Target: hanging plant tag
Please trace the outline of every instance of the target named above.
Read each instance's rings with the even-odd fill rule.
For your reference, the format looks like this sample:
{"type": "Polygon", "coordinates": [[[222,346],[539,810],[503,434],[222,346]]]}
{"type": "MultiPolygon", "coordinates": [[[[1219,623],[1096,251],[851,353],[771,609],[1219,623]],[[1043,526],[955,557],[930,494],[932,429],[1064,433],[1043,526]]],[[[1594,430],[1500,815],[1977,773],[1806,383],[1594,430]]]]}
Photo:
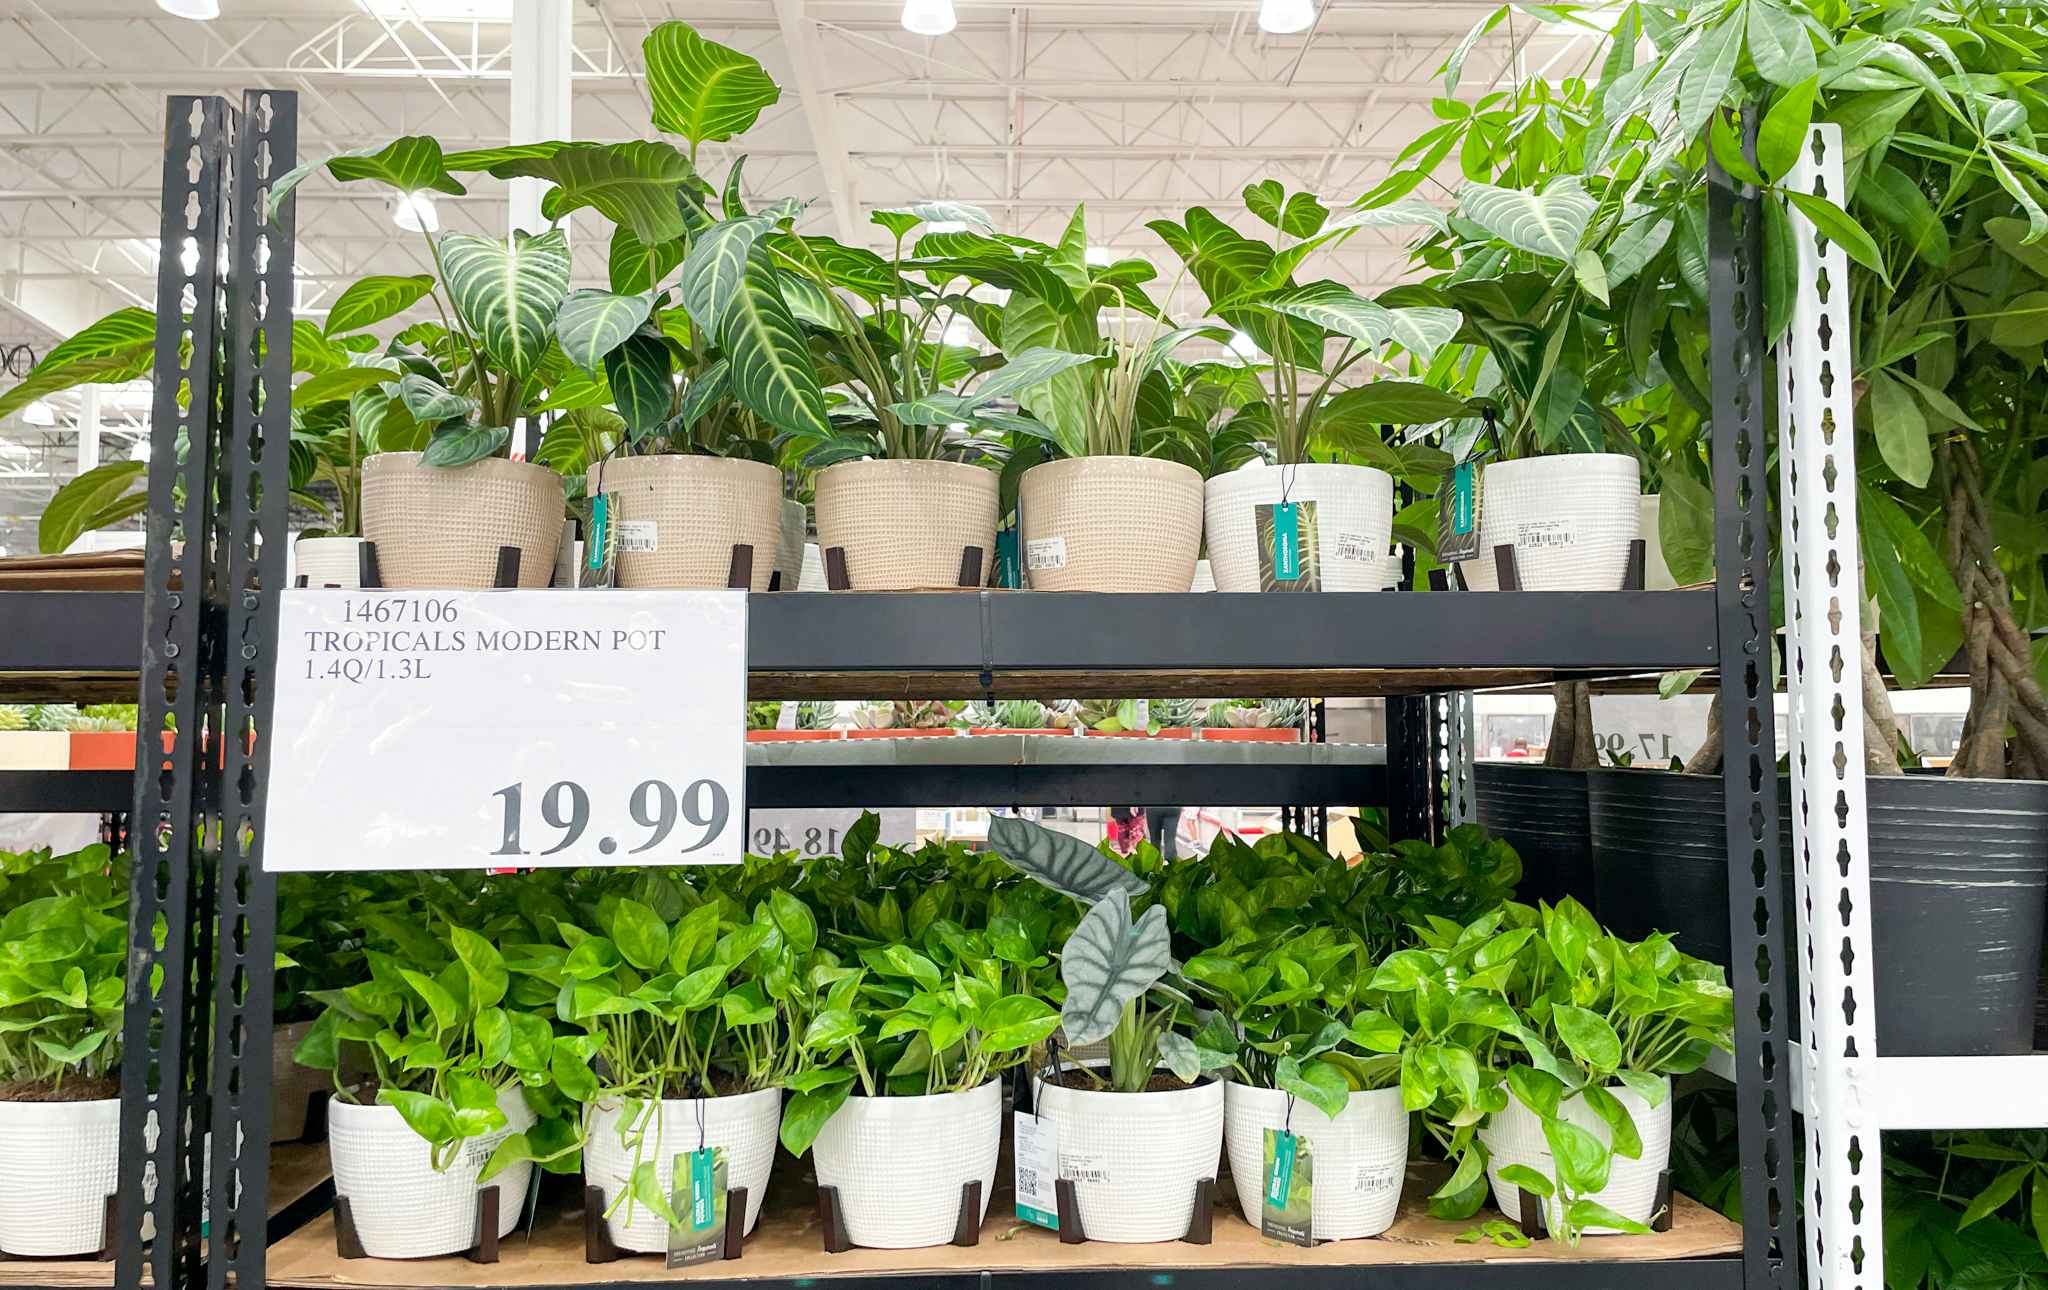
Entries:
{"type": "Polygon", "coordinates": [[[613,588],[616,583],[616,565],[618,549],[618,526],[612,522],[608,495],[600,492],[589,499],[587,505],[585,571],[578,585],[585,588],[613,588]]]}
{"type": "Polygon", "coordinates": [[[711,1147],[676,1155],[671,1207],[681,1224],[670,1228],[666,1265],[669,1270],[723,1258],[727,1208],[728,1167],[723,1147],[711,1147]]]}
{"type": "Polygon", "coordinates": [[[1268,591],[1320,591],[1320,559],[1316,505],[1313,501],[1256,505],[1255,520],[1259,546],[1261,588],[1268,591]]]}
{"type": "Polygon", "coordinates": [[[1023,585],[1019,532],[1014,526],[998,532],[996,540],[995,571],[994,585],[1001,588],[1018,589],[1023,585]]]}
{"type": "Polygon", "coordinates": [[[1019,1220],[1053,1230],[1059,1227],[1056,1184],[1059,1174],[1057,1124],[1025,1111],[1013,1112],[1014,1136],[1016,1213],[1019,1220]]]}
{"type": "Polygon", "coordinates": [[[1439,561],[1446,565],[1480,555],[1480,518],[1482,507],[1483,473],[1475,459],[1460,463],[1445,474],[1438,492],[1439,509],[1437,541],[1439,561]]]}
{"type": "Polygon", "coordinates": [[[1313,1245],[1312,1224],[1313,1157],[1310,1140],[1290,1132],[1269,1128],[1263,1131],[1263,1195],[1261,1211],[1261,1233],[1267,1238],[1303,1246],[1313,1245]]]}

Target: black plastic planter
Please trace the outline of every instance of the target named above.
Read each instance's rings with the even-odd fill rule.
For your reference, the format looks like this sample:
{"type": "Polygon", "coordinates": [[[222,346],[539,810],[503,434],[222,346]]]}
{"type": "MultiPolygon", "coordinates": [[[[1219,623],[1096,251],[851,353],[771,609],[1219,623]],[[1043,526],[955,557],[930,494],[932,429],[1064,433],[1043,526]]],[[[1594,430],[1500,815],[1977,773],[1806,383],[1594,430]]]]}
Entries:
{"type": "MultiPolygon", "coordinates": [[[[1867,779],[1879,1051],[1893,1055],[2009,1054],[2033,1051],[2034,1018],[2048,882],[2048,783],[1910,776],[1867,779]]],[[[1669,930],[1687,952],[1728,965],[1727,864],[1720,778],[1646,770],[1599,770],[1588,773],[1588,800],[1599,917],[1623,936],[1669,930]]],[[[1792,907],[1790,811],[1782,808],[1787,910],[1792,907]]],[[[1790,793],[1781,779],[1781,808],[1790,793]]]]}
{"type": "Polygon", "coordinates": [[[1517,889],[1517,898],[1531,904],[1540,899],[1552,902],[1571,894],[1597,914],[1588,811],[1587,771],[1505,763],[1480,763],[1475,766],[1475,804],[1479,822],[1513,846],[1522,860],[1523,878],[1517,889]]]}

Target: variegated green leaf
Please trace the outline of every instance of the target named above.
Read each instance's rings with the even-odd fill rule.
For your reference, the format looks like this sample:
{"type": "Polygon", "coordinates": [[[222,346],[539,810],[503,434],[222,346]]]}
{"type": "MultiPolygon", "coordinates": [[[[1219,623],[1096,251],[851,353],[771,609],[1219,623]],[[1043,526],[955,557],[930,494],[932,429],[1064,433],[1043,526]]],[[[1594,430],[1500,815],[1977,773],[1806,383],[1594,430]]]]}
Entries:
{"type": "Polygon", "coordinates": [[[406,373],[397,381],[397,394],[405,409],[417,422],[429,426],[455,419],[467,419],[479,410],[478,400],[454,393],[432,379],[413,373],[406,373]]]}
{"type": "Polygon", "coordinates": [[[422,456],[423,464],[445,468],[463,466],[494,455],[509,443],[510,429],[462,425],[434,431],[430,436],[422,456]]]}
{"type": "Polygon", "coordinates": [[[1568,263],[1574,258],[1587,223],[1598,205],[1574,178],[1567,177],[1554,181],[1544,193],[1501,188],[1479,183],[1468,183],[1459,190],[1458,205],[1460,214],[1514,247],[1568,263]]]}
{"type": "Polygon", "coordinates": [[[605,358],[605,369],[615,406],[635,440],[667,421],[673,404],[674,389],[669,351],[665,342],[658,337],[635,333],[605,358]]]}
{"type": "Polygon", "coordinates": [[[445,234],[440,243],[441,266],[457,309],[473,330],[485,354],[516,382],[530,376],[546,350],[555,314],[568,291],[571,263],[567,237],[558,229],[534,237],[519,231],[510,243],[458,233],[445,234]]]}
{"type": "Polygon", "coordinates": [[[1171,968],[1170,937],[1165,906],[1154,904],[1133,921],[1129,894],[1119,889],[1092,906],[1069,937],[1061,953],[1061,977],[1068,991],[1062,1012],[1062,1027],[1069,1045],[1080,1046],[1105,1039],[1117,1025],[1126,1005],[1145,994],[1171,968]]]}
{"type": "Polygon", "coordinates": [[[729,365],[726,359],[718,359],[685,388],[676,420],[685,431],[692,429],[715,404],[729,394],[729,365]]]}
{"type": "Polygon", "coordinates": [[[622,225],[615,229],[608,249],[608,272],[611,289],[623,295],[649,291],[680,264],[685,250],[685,241],[675,240],[658,244],[650,248],[640,241],[630,226],[622,225]]]}
{"type": "Polygon", "coordinates": [[[423,274],[401,276],[377,275],[364,278],[350,285],[333,304],[322,331],[329,337],[360,331],[397,314],[413,305],[432,291],[435,279],[423,274]]]}
{"type": "Polygon", "coordinates": [[[1408,196],[1372,208],[1347,210],[1334,215],[1322,229],[1325,234],[1357,227],[1396,227],[1425,226],[1441,230],[1447,228],[1447,217],[1441,209],[1420,198],[1408,196]]]}
{"type": "Polygon", "coordinates": [[[1069,835],[1011,816],[998,816],[990,822],[989,841],[995,852],[1014,868],[1050,888],[1085,902],[1098,902],[1116,891],[1135,896],[1148,890],[1144,880],[1093,847],[1069,835]]]}
{"type": "Polygon", "coordinates": [[[8,416],[44,395],[85,384],[124,383],[150,371],[155,333],[155,315],[148,310],[129,306],[100,319],[51,349],[21,382],[0,395],[0,417],[8,416]]]}
{"type": "Polygon", "coordinates": [[[773,228],[773,220],[764,214],[721,223],[695,239],[684,259],[679,284],[681,302],[692,320],[704,331],[716,336],[748,273],[749,258],[755,244],[773,228]]]}
{"type": "Polygon", "coordinates": [[[1015,354],[1008,363],[985,376],[975,390],[974,397],[977,402],[986,402],[1016,395],[1050,380],[1060,373],[1095,361],[1094,355],[1074,353],[1046,347],[1034,347],[1015,354]]]}
{"type": "Polygon", "coordinates": [[[672,145],[661,141],[635,140],[616,144],[572,143],[547,156],[512,160],[492,167],[491,174],[502,178],[533,177],[556,184],[549,212],[557,217],[587,206],[595,209],[618,225],[631,228],[642,245],[659,244],[682,238],[688,230],[677,201],[679,189],[696,174],[687,157],[672,145]]]}
{"type": "Polygon", "coordinates": [[[804,336],[781,294],[774,266],[762,255],[753,255],[715,333],[729,367],[731,387],[737,399],[761,418],[785,431],[828,438],[831,432],[825,402],[804,336]]]}
{"type": "Polygon", "coordinates": [[[1456,310],[1428,307],[1388,309],[1331,280],[1324,280],[1276,293],[1259,302],[1262,308],[1301,319],[1375,349],[1394,341],[1426,360],[1455,334],[1463,318],[1456,310]]]}
{"type": "Polygon", "coordinates": [[[621,294],[589,289],[572,291],[561,303],[555,318],[556,335],[564,353],[577,367],[594,374],[608,355],[625,343],[647,319],[652,307],[652,298],[643,294],[621,294]]]}
{"type": "Polygon", "coordinates": [[[293,389],[292,400],[294,408],[310,408],[320,403],[350,399],[358,392],[392,381],[400,367],[394,360],[374,360],[369,364],[332,370],[310,378],[293,389]]]}
{"type": "Polygon", "coordinates": [[[321,160],[302,163],[277,180],[270,189],[266,217],[273,220],[286,199],[304,179],[323,167],[331,177],[344,182],[366,180],[377,181],[406,194],[429,190],[455,195],[465,193],[465,187],[447,172],[440,143],[429,136],[407,136],[379,148],[349,151],[321,160]]]}
{"type": "Polygon", "coordinates": [[[986,211],[976,205],[948,200],[934,200],[914,203],[901,209],[918,220],[928,223],[960,223],[991,230],[996,226],[986,211]]]}
{"type": "Polygon", "coordinates": [[[642,45],[655,128],[684,136],[694,144],[729,139],[751,127],[763,109],[779,100],[779,88],[754,58],[701,37],[683,22],[665,22],[654,28],[642,45]]]}

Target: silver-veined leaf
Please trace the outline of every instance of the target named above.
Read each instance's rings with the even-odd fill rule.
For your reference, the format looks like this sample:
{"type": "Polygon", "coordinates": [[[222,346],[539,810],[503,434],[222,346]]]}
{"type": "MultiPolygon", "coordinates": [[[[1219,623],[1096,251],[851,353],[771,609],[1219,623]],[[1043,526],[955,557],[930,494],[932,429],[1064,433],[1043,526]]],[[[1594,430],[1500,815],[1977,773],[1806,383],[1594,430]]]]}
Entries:
{"type": "Polygon", "coordinates": [[[1144,880],[1081,840],[1016,817],[1002,816],[991,820],[988,838],[993,849],[1014,868],[1046,886],[1081,901],[1096,902],[1117,891],[1135,896],[1149,890],[1144,880]]]}
{"type": "Polygon", "coordinates": [[[1586,226],[1597,205],[1574,177],[1556,179],[1542,194],[1470,182],[1459,189],[1458,212],[1494,236],[1522,250],[1568,262],[1572,261],[1586,226]]]}
{"type": "Polygon", "coordinates": [[[463,425],[436,430],[430,435],[422,456],[423,463],[432,466],[450,468],[469,464],[494,455],[509,442],[511,431],[506,428],[463,425]]]}
{"type": "Polygon", "coordinates": [[[775,269],[765,256],[753,256],[738,288],[728,300],[715,334],[729,366],[731,387],[736,398],[758,416],[784,431],[826,437],[831,433],[824,397],[804,337],[780,292],[775,269]]]}
{"type": "Polygon", "coordinates": [[[473,329],[485,354],[515,382],[530,376],[546,350],[554,317],[568,290],[571,262],[566,236],[558,229],[536,236],[517,231],[510,243],[458,233],[444,234],[440,244],[442,270],[458,310],[473,329]]]}
{"type": "Polygon", "coordinates": [[[1061,952],[1061,976],[1068,992],[1062,1011],[1062,1025],[1068,1044],[1078,1046],[1101,1041],[1115,1028],[1127,1004],[1145,994],[1171,968],[1170,937],[1165,906],[1154,905],[1133,921],[1129,894],[1119,889],[1092,906],[1069,937],[1061,952]]]}
{"type": "Polygon", "coordinates": [[[1044,347],[1036,347],[1016,353],[1008,363],[985,376],[976,389],[974,396],[978,403],[1010,397],[1050,380],[1061,373],[1095,361],[1092,355],[1075,353],[1044,347]]]}
{"type": "Polygon", "coordinates": [[[397,382],[397,394],[406,411],[418,422],[424,425],[433,425],[453,419],[465,419],[475,414],[480,406],[477,400],[451,391],[433,379],[409,372],[402,375],[397,382]]]}
{"type": "Polygon", "coordinates": [[[635,440],[665,422],[669,417],[675,393],[669,352],[664,339],[636,332],[605,357],[604,365],[615,406],[635,440]]]}
{"type": "Polygon", "coordinates": [[[620,347],[646,322],[652,307],[652,298],[643,294],[619,294],[591,289],[569,292],[559,307],[555,321],[556,336],[563,350],[573,364],[587,372],[595,373],[607,355],[620,347]]]}

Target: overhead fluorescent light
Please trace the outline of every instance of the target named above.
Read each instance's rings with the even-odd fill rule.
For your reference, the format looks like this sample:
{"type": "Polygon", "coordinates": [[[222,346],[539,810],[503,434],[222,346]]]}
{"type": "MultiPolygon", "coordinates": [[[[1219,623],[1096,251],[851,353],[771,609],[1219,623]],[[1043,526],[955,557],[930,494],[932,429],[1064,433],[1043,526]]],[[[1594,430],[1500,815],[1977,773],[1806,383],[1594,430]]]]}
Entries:
{"type": "Polygon", "coordinates": [[[190,20],[205,21],[218,19],[220,12],[218,0],[157,0],[158,7],[170,15],[190,20]]]}
{"type": "Polygon", "coordinates": [[[21,414],[24,422],[29,425],[43,427],[54,426],[56,422],[55,409],[44,400],[34,400],[24,407],[21,414]]]}
{"type": "Polygon", "coordinates": [[[930,37],[944,36],[954,30],[957,20],[952,0],[905,0],[901,20],[905,29],[915,34],[930,37]]]}
{"type": "Polygon", "coordinates": [[[1258,17],[1258,25],[1262,31],[1272,34],[1292,34],[1305,30],[1314,23],[1316,15],[1315,0],[1262,0],[1258,17]]]}
{"type": "Polygon", "coordinates": [[[1084,258],[1087,265],[1102,267],[1114,263],[1116,258],[1115,252],[1111,248],[1098,246],[1089,246],[1086,250],[1084,258]]]}
{"type": "Polygon", "coordinates": [[[394,225],[406,231],[431,233],[438,230],[438,217],[433,198],[425,192],[402,194],[394,204],[392,216],[394,225]]]}

